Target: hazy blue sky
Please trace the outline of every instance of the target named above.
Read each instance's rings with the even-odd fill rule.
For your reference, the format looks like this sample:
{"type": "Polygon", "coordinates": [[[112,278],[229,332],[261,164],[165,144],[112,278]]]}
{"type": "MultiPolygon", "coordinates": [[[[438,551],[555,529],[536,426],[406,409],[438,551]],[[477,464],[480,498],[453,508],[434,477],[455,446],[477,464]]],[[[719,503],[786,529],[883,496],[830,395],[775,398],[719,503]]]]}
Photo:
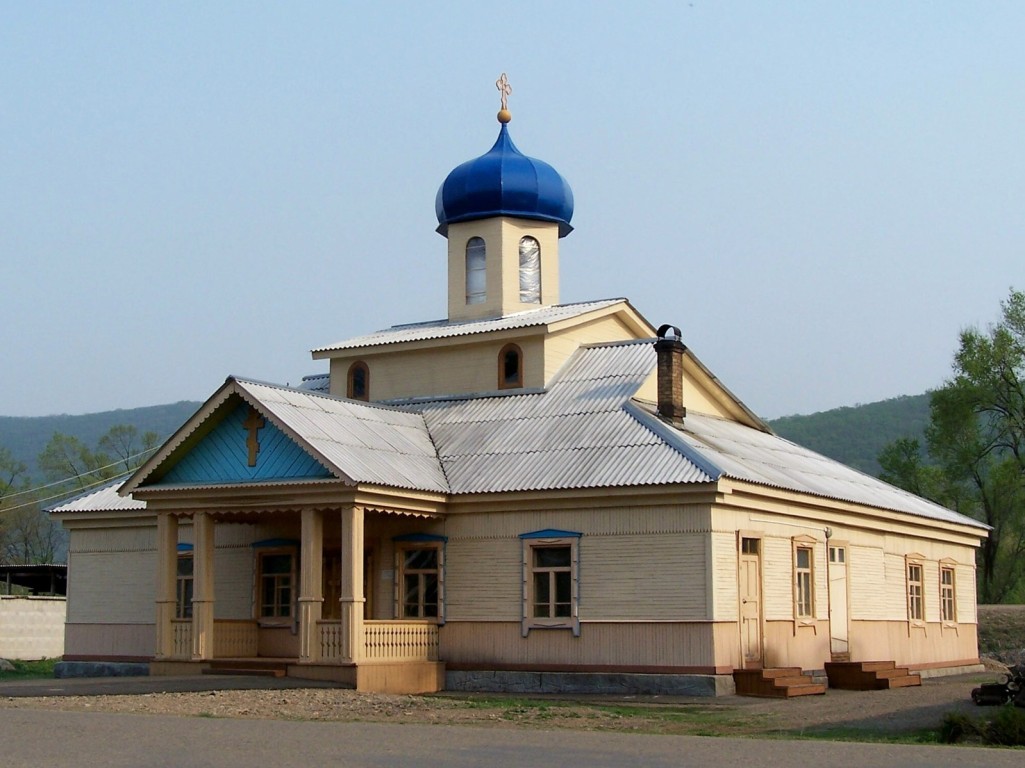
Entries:
{"type": "Polygon", "coordinates": [[[1010,286],[1025,288],[1025,3],[924,2],[408,3],[106,3],[0,2],[0,323],[6,343],[0,373],[0,415],[79,413],[208,397],[230,373],[295,385],[304,374],[327,370],[309,349],[397,323],[436,319],[446,314],[445,240],[434,232],[435,191],[453,166],[487,151],[497,134],[495,78],[505,70],[513,86],[511,134],[522,152],[549,161],[569,180],[576,198],[575,230],[561,245],[562,301],[625,296],[654,324],[676,323],[689,347],[752,409],[769,418],[923,392],[947,377],[959,328],[993,322],[1010,286]]]}

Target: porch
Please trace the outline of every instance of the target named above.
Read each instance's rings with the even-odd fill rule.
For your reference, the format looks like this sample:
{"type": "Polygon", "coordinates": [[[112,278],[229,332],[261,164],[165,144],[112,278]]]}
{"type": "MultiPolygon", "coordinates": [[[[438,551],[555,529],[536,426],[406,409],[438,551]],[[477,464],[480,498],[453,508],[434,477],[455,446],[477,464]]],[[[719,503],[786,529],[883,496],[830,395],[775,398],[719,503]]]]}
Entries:
{"type": "Polygon", "coordinates": [[[316,661],[304,660],[295,657],[277,658],[258,655],[259,622],[255,621],[219,620],[214,621],[214,651],[210,660],[192,659],[193,625],[192,620],[176,619],[172,623],[174,646],[171,656],[151,662],[151,674],[179,674],[198,670],[260,674],[276,674],[305,679],[328,680],[363,690],[397,693],[432,692],[444,687],[444,664],[438,661],[438,624],[431,620],[372,620],[363,622],[363,640],[359,662],[344,659],[341,621],[327,620],[318,622],[319,653],[316,661]]]}
{"type": "Polygon", "coordinates": [[[188,674],[224,666],[228,659],[236,669],[258,668],[272,661],[290,677],[331,681],[372,692],[414,693],[440,690],[444,685],[444,664],[438,660],[441,537],[422,532],[429,520],[412,521],[408,512],[396,516],[388,509],[365,510],[356,505],[333,509],[269,510],[247,515],[245,520],[258,520],[257,530],[273,529],[294,538],[252,541],[252,605],[247,598],[244,611],[252,618],[224,618],[241,613],[237,577],[229,596],[215,616],[215,569],[225,579],[225,562],[215,559],[214,532],[240,522],[239,517],[207,512],[191,513],[191,543],[186,545],[191,570],[184,582],[180,570],[179,513],[158,516],[158,581],[156,653],[150,667],[153,675],[188,674]],[[364,536],[365,516],[372,518],[373,536],[364,536]],[[295,555],[283,554],[292,546],[295,555]]]}

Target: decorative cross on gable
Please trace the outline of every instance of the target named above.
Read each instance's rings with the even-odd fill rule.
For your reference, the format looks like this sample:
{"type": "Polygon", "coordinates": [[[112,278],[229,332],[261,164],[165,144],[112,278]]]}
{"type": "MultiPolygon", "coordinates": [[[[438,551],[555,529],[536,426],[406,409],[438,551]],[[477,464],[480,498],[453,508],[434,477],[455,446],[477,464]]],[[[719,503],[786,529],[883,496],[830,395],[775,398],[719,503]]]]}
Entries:
{"type": "Polygon", "coordinates": [[[258,436],[258,431],[265,426],[265,421],[259,414],[255,408],[250,407],[248,415],[242,426],[248,430],[248,436],[246,442],[248,449],[248,466],[255,467],[257,458],[260,448],[258,436]]]}

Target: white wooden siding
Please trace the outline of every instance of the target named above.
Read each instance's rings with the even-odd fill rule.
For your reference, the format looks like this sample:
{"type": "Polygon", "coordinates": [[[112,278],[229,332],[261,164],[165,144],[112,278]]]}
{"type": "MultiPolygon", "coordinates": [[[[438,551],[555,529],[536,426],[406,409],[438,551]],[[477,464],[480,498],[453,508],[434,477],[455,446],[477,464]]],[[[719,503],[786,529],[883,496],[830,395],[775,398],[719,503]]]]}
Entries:
{"type": "Polygon", "coordinates": [[[849,616],[850,620],[885,620],[887,616],[886,604],[883,598],[885,587],[884,555],[881,548],[862,546],[848,546],[848,585],[850,601],[849,616]]]}

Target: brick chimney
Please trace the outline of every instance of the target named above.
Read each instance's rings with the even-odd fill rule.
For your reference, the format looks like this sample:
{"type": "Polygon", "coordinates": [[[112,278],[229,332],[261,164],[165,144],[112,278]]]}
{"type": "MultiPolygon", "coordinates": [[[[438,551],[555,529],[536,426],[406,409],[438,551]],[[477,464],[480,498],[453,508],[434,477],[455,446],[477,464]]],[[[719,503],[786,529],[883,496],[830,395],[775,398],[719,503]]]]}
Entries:
{"type": "Polygon", "coordinates": [[[682,426],[686,411],[683,405],[683,357],[686,350],[679,328],[665,323],[657,331],[657,340],[654,346],[657,354],[657,408],[659,417],[676,427],[682,426]]]}

